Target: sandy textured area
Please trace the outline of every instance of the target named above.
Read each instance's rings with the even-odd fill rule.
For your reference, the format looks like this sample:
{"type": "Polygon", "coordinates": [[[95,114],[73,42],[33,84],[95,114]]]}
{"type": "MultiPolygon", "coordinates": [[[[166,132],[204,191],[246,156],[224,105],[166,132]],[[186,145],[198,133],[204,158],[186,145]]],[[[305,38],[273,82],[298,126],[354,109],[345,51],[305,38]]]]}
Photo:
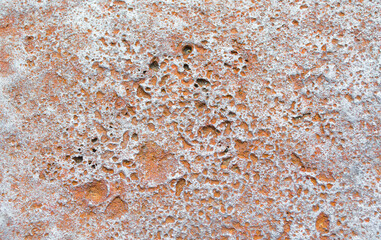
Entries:
{"type": "Polygon", "coordinates": [[[347,239],[370,240],[381,239],[381,80],[381,2],[377,0],[294,0],[251,1],[191,0],[139,0],[0,0],[0,240],[37,239],[67,240],[168,239],[347,239]]]}

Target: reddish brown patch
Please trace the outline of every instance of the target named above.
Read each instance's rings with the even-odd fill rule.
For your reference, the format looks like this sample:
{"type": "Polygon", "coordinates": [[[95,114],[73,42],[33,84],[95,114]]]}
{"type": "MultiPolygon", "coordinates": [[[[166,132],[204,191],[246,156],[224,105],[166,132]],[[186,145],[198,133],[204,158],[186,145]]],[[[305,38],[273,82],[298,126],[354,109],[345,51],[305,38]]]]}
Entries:
{"type": "Polygon", "coordinates": [[[77,187],[75,190],[75,197],[80,200],[85,199],[92,202],[93,203],[98,204],[106,200],[107,194],[107,185],[105,181],[93,181],[93,182],[85,184],[85,185],[77,187]]]}
{"type": "Polygon", "coordinates": [[[181,192],[182,192],[184,187],[186,183],[185,179],[183,178],[182,178],[179,180],[178,181],[176,185],[176,196],[180,196],[181,192]]]}
{"type": "Polygon", "coordinates": [[[151,97],[151,95],[144,90],[142,86],[139,85],[138,89],[137,90],[137,96],[141,98],[146,98],[150,99],[151,97]]]}
{"type": "Polygon", "coordinates": [[[326,173],[322,173],[317,176],[317,179],[321,180],[319,181],[330,182],[335,182],[335,178],[333,177],[331,173],[327,172],[326,173]]]}
{"type": "Polygon", "coordinates": [[[289,76],[288,81],[292,83],[293,83],[295,90],[299,90],[304,87],[302,79],[300,74],[295,74],[297,75],[293,75],[289,76]]]}
{"type": "Polygon", "coordinates": [[[1,76],[5,76],[9,74],[10,72],[9,64],[8,62],[0,61],[0,74],[1,76]]]}
{"type": "Polygon", "coordinates": [[[291,160],[294,164],[303,169],[304,169],[304,165],[302,161],[299,156],[294,153],[292,153],[291,156],[291,160]]]}
{"type": "Polygon", "coordinates": [[[106,214],[111,218],[119,218],[125,214],[128,210],[128,207],[126,203],[119,197],[115,197],[107,207],[106,210],[106,214]]]}
{"type": "Polygon", "coordinates": [[[213,137],[216,137],[217,136],[219,132],[214,126],[210,125],[206,126],[205,126],[201,128],[201,133],[202,131],[203,136],[209,136],[207,135],[212,134],[213,137]]]}
{"type": "Polygon", "coordinates": [[[329,220],[329,216],[326,214],[322,212],[318,215],[316,222],[316,229],[321,233],[328,233],[329,231],[329,227],[330,223],[329,220]]]}
{"type": "Polygon", "coordinates": [[[236,140],[235,143],[235,147],[238,153],[238,156],[244,158],[248,158],[250,153],[249,149],[248,148],[248,144],[249,143],[238,140],[236,140]]]}
{"type": "Polygon", "coordinates": [[[143,145],[142,146],[137,156],[137,161],[141,164],[141,168],[139,176],[142,176],[141,180],[145,184],[153,185],[157,185],[165,182],[170,174],[173,173],[176,168],[177,163],[172,154],[164,150],[158,145],[155,142],[151,141],[143,145]]]}

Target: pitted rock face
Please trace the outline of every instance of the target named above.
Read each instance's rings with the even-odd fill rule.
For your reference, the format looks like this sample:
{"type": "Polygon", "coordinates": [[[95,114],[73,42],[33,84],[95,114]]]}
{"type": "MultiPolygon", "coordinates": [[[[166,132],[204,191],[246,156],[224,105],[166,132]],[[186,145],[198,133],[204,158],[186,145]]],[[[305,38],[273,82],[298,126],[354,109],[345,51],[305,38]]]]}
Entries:
{"type": "Polygon", "coordinates": [[[380,20],[381,4],[377,1],[184,1],[142,1],[110,0],[104,1],[42,0],[14,1],[2,0],[0,7],[0,239],[381,239],[381,214],[380,114],[381,110],[380,77],[380,20]]]}

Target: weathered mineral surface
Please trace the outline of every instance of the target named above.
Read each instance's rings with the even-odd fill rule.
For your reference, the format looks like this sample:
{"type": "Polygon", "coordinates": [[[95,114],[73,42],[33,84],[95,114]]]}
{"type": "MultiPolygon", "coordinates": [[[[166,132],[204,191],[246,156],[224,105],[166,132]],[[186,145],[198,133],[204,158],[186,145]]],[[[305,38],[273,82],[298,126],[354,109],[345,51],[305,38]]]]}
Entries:
{"type": "Polygon", "coordinates": [[[168,0],[0,0],[0,240],[30,239],[100,239],[381,239],[381,150],[380,146],[381,114],[381,4],[379,0],[274,0],[270,1],[168,0]]]}

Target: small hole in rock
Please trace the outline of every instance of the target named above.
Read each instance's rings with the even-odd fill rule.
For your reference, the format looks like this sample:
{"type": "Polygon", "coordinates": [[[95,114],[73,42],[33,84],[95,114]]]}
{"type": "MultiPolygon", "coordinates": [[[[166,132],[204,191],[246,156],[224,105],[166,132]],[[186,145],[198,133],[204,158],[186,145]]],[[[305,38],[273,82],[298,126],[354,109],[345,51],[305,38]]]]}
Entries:
{"type": "Polygon", "coordinates": [[[159,69],[159,65],[157,61],[153,61],[153,62],[149,64],[149,68],[155,71],[158,71],[159,69]]]}
{"type": "Polygon", "coordinates": [[[95,153],[97,150],[95,149],[91,149],[93,150],[91,151],[95,153]]]}
{"type": "Polygon", "coordinates": [[[138,141],[138,139],[139,139],[137,134],[135,133],[134,133],[131,138],[133,140],[138,141]]]}
{"type": "Polygon", "coordinates": [[[194,87],[198,88],[200,86],[198,84],[194,84],[194,87]]]}
{"type": "Polygon", "coordinates": [[[146,74],[147,71],[143,71],[143,74],[146,74]]]}
{"type": "Polygon", "coordinates": [[[193,49],[192,46],[188,45],[187,45],[183,47],[182,51],[184,55],[187,55],[191,53],[193,49]]]}
{"type": "Polygon", "coordinates": [[[77,163],[81,163],[83,160],[83,156],[78,156],[71,158],[77,163]]]}
{"type": "Polygon", "coordinates": [[[205,79],[202,79],[200,78],[196,80],[198,84],[198,85],[203,86],[211,85],[210,84],[210,82],[205,79]]]}
{"type": "Polygon", "coordinates": [[[235,113],[230,111],[228,114],[230,117],[235,117],[237,115],[235,113]]]}
{"type": "Polygon", "coordinates": [[[97,138],[93,138],[91,141],[94,143],[99,139],[97,138]]]}
{"type": "Polygon", "coordinates": [[[129,160],[123,160],[122,163],[124,165],[130,165],[132,162],[129,160]]]}
{"type": "Polygon", "coordinates": [[[183,66],[186,71],[189,71],[190,69],[190,68],[188,64],[184,64],[183,66]]]}

